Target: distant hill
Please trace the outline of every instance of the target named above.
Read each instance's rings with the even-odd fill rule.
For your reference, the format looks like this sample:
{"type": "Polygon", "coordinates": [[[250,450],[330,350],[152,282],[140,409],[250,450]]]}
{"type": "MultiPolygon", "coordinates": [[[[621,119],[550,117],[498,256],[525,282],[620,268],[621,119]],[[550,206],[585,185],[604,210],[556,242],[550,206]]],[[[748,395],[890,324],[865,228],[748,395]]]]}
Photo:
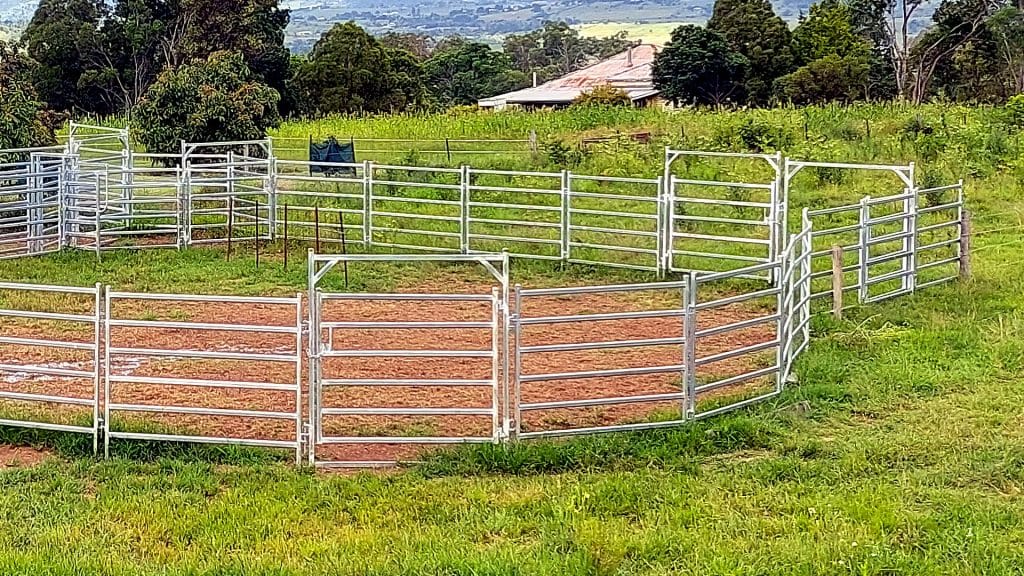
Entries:
{"type": "MultiPolygon", "coordinates": [[[[392,0],[281,0],[282,6],[292,11],[287,41],[292,49],[300,52],[308,50],[320,35],[335,22],[353,20],[375,33],[394,31],[422,33],[437,37],[455,34],[497,43],[504,35],[536,29],[546,20],[565,21],[578,26],[585,34],[606,36],[624,29],[631,37],[653,42],[664,42],[672,28],[681,23],[703,23],[709,18],[714,0],[392,0]]],[[[38,0],[0,0],[0,25],[21,28],[30,19],[38,0]]],[[[776,11],[792,24],[807,10],[813,0],[774,0],[776,11]]],[[[914,27],[921,28],[932,11],[925,10],[914,27]]]]}

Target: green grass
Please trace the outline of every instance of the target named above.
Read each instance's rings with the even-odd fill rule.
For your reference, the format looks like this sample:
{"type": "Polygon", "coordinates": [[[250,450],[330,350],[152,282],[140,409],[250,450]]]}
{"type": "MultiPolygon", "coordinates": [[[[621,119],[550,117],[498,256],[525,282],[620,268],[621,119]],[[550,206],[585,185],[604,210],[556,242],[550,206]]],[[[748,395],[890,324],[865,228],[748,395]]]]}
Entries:
{"type": "MultiPolygon", "coordinates": [[[[1020,574],[1024,561],[1024,302],[1020,229],[981,234],[976,241],[975,276],[970,282],[945,285],[905,298],[849,311],[841,322],[823,315],[814,321],[815,340],[795,366],[799,382],[772,402],[682,428],[498,448],[486,445],[435,455],[420,467],[394,474],[317,475],[269,461],[166,454],[147,460],[97,461],[64,448],[54,460],[34,468],[0,470],[0,574],[487,574],[782,574],[1020,574]]],[[[928,160],[927,144],[902,138],[898,130],[916,111],[894,107],[809,110],[811,138],[803,144],[801,111],[754,112],[717,116],[617,111],[607,131],[632,123],[677,135],[681,124],[694,144],[727,132],[746,117],[763,118],[790,131],[792,145],[813,158],[921,162],[926,175],[936,170],[946,180],[965,176],[978,231],[1020,225],[1023,159],[995,110],[932,107],[920,111],[940,128],[944,152],[928,160]],[[862,128],[865,117],[873,123],[870,141],[862,128]]],[[[89,254],[66,254],[0,265],[0,278],[30,281],[111,282],[125,289],[287,294],[302,288],[306,268],[299,257],[287,273],[274,255],[256,273],[250,252],[240,250],[230,263],[216,250],[106,254],[98,265],[89,254]]],[[[415,131],[426,125],[517,135],[530,126],[546,124],[560,134],[597,129],[582,112],[462,118],[343,120],[340,125],[369,133],[415,131]]],[[[877,191],[879,182],[855,176],[840,184],[819,181],[812,172],[801,185],[800,202],[826,204],[877,191]]],[[[414,281],[441,272],[431,267],[352,272],[362,287],[388,287],[401,272],[414,281]]],[[[655,170],[658,152],[640,150],[586,160],[609,173],[642,155],[642,165],[655,170]]],[[[516,274],[544,286],[560,279],[558,266],[534,262],[517,264],[516,274]]],[[[600,280],[619,272],[569,267],[571,279],[600,280]]]]}

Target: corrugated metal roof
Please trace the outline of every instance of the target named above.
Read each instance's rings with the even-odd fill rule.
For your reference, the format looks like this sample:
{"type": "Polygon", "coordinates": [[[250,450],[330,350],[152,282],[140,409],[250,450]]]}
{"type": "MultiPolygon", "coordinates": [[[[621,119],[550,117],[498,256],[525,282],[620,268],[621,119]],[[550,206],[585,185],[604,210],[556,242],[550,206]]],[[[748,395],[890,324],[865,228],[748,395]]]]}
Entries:
{"type": "Polygon", "coordinates": [[[658,90],[654,88],[652,73],[653,61],[660,47],[652,44],[641,44],[612,57],[538,86],[480,100],[480,106],[494,106],[504,104],[514,104],[567,103],[572,101],[585,91],[604,85],[611,85],[624,90],[634,101],[658,94],[658,90]]]}

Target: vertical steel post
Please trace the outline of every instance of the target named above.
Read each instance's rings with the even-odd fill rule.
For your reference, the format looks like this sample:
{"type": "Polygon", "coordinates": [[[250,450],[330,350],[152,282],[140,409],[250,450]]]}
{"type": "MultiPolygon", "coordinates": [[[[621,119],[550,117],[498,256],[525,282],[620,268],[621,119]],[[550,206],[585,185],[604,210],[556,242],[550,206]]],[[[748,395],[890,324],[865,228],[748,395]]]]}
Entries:
{"type": "Polygon", "coordinates": [[[561,187],[560,238],[561,244],[560,257],[563,262],[568,262],[571,255],[571,173],[567,170],[562,170],[560,189],[561,187]]]}
{"type": "Polygon", "coordinates": [[[363,206],[364,210],[363,219],[363,241],[364,249],[368,249],[372,246],[373,240],[372,218],[373,208],[373,163],[368,160],[363,162],[363,206]]]}
{"type": "Polygon", "coordinates": [[[859,235],[860,239],[859,254],[859,285],[858,290],[859,302],[863,304],[868,300],[869,292],[868,278],[869,274],[868,263],[870,251],[869,243],[871,238],[870,227],[870,201],[871,197],[867,196],[860,201],[860,226],[859,235]]]}
{"type": "Polygon", "coordinates": [[[470,214],[470,182],[471,174],[469,165],[462,165],[460,169],[460,250],[462,254],[468,254],[470,248],[469,244],[470,214]]]}
{"type": "Polygon", "coordinates": [[[277,172],[276,159],[273,155],[269,155],[267,162],[267,175],[265,188],[268,200],[268,213],[269,235],[270,241],[275,241],[277,236],[277,211],[278,207],[277,188],[277,172]]]}
{"type": "Polygon", "coordinates": [[[491,341],[492,369],[491,375],[492,383],[492,393],[491,397],[492,407],[492,442],[499,444],[508,433],[503,433],[500,411],[501,366],[500,361],[501,319],[501,310],[500,289],[493,286],[491,294],[491,341]]]}
{"type": "Polygon", "coordinates": [[[302,292],[296,293],[295,338],[296,353],[295,356],[295,385],[296,449],[295,455],[297,466],[301,465],[303,448],[302,444],[303,440],[303,421],[302,414],[303,410],[302,399],[302,375],[303,331],[302,292]]]}
{"type": "Polygon", "coordinates": [[[684,419],[689,420],[696,416],[696,346],[698,285],[696,272],[689,272],[686,278],[684,304],[684,320],[685,324],[684,343],[684,372],[685,412],[684,419]]]}
{"type": "Polygon", "coordinates": [[[316,459],[316,445],[319,440],[319,427],[318,396],[320,385],[320,300],[316,285],[316,264],[314,258],[314,252],[311,248],[307,254],[307,294],[308,316],[308,350],[309,362],[308,376],[309,380],[308,401],[308,423],[307,427],[308,451],[309,464],[315,467],[316,459]]]}
{"type": "Polygon", "coordinates": [[[99,436],[103,427],[100,416],[100,399],[101,373],[103,382],[109,382],[110,377],[109,364],[109,352],[105,352],[102,361],[100,352],[103,341],[101,337],[101,325],[103,332],[109,334],[109,323],[104,321],[103,306],[106,295],[102,283],[96,283],[94,300],[95,312],[93,363],[94,372],[93,395],[94,404],[92,413],[93,419],[93,456],[98,455],[99,443],[99,436]]]}
{"type": "Polygon", "coordinates": [[[665,209],[664,192],[664,177],[659,177],[657,182],[656,221],[655,219],[656,235],[656,274],[658,278],[664,278],[666,273],[665,265],[664,246],[665,209]]]}
{"type": "Polygon", "coordinates": [[[511,316],[514,337],[515,341],[513,371],[511,382],[514,389],[513,395],[515,404],[514,417],[514,422],[510,429],[511,440],[516,441],[521,432],[522,422],[522,414],[521,410],[522,398],[521,375],[522,365],[521,361],[522,331],[521,323],[522,315],[522,298],[521,291],[523,287],[519,284],[515,284],[514,291],[515,312],[511,316]]]}
{"type": "MultiPolygon", "coordinates": [[[[103,324],[104,336],[102,340],[105,344],[104,349],[104,377],[103,413],[104,457],[109,459],[110,453],[110,433],[111,429],[110,414],[111,395],[112,389],[110,374],[110,356],[109,349],[111,345],[111,332],[110,319],[112,307],[109,286],[104,292],[104,298],[106,314],[103,324]]],[[[96,358],[98,362],[98,356],[100,344],[100,339],[97,337],[96,341],[97,351],[96,358]]]]}

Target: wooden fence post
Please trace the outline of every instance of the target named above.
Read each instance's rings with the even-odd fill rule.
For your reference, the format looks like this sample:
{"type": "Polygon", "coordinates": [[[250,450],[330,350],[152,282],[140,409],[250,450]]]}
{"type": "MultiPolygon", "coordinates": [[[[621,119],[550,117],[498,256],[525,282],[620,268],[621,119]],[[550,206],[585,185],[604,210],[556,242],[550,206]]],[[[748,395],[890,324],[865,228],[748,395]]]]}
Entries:
{"type": "Polygon", "coordinates": [[[842,318],[843,302],[844,275],[843,268],[843,248],[839,245],[833,245],[831,250],[832,262],[832,284],[833,314],[837,320],[842,318]]]}
{"type": "Polygon", "coordinates": [[[961,222],[960,251],[959,257],[960,273],[960,279],[964,281],[969,279],[972,273],[971,266],[971,257],[970,253],[971,247],[971,243],[970,239],[972,233],[971,212],[966,209],[962,211],[961,222]]]}
{"type": "Polygon", "coordinates": [[[284,204],[283,208],[284,212],[283,233],[283,252],[284,268],[287,272],[288,266],[288,216],[289,208],[288,204],[284,204]]]}

